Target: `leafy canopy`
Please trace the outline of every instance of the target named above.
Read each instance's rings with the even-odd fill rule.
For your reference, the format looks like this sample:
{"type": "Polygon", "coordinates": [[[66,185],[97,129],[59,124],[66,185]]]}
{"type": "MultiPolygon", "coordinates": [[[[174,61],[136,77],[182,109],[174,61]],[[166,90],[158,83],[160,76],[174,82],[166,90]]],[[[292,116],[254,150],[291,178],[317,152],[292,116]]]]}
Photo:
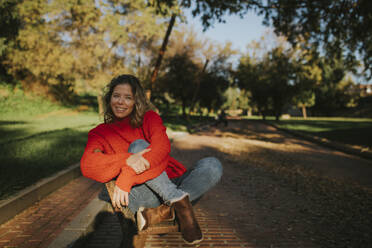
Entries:
{"type": "MultiPolygon", "coordinates": [[[[363,75],[368,78],[372,78],[372,36],[370,35],[372,32],[372,1],[368,0],[303,0],[299,1],[293,0],[249,0],[245,1],[237,0],[212,1],[208,0],[184,0],[180,3],[182,7],[192,9],[193,16],[199,16],[206,30],[216,21],[223,22],[226,15],[237,14],[243,17],[249,11],[254,11],[258,14],[264,16],[264,24],[268,26],[273,26],[277,34],[286,36],[291,43],[295,44],[304,39],[310,42],[311,45],[317,47],[332,57],[344,57],[346,65],[352,68],[359,59],[363,60],[362,68],[363,75]]],[[[155,0],[149,2],[156,6],[163,4],[171,6],[177,3],[177,1],[167,0],[155,0]]]]}

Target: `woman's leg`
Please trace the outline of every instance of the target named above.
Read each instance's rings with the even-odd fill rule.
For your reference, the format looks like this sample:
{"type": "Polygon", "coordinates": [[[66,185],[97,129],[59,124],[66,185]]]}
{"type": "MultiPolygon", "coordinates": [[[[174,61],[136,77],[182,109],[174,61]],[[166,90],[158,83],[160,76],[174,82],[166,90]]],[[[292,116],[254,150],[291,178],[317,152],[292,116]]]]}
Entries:
{"type": "MultiPolygon", "coordinates": [[[[131,211],[135,210],[134,212],[138,210],[140,206],[148,208],[152,207],[157,207],[163,202],[168,205],[184,197],[187,193],[177,188],[177,186],[170,180],[165,171],[157,177],[148,181],[144,184],[133,187],[129,195],[129,207],[131,211]]],[[[140,139],[131,143],[128,152],[137,153],[145,149],[149,146],[149,143],[144,140],[140,139]]]]}
{"type": "Polygon", "coordinates": [[[190,169],[180,177],[171,180],[177,185],[179,189],[189,194],[190,201],[194,201],[198,199],[210,189],[217,184],[221,177],[223,172],[223,168],[221,162],[217,158],[213,157],[207,157],[198,161],[195,166],[190,169]]]}
{"type": "MultiPolygon", "coordinates": [[[[132,189],[129,195],[129,207],[133,213],[137,210],[137,224],[140,231],[145,229],[149,226],[165,220],[173,220],[176,213],[182,236],[185,242],[189,244],[195,244],[200,242],[203,238],[201,230],[195,216],[187,193],[180,189],[170,180],[164,171],[160,176],[146,182],[146,183],[132,189]],[[155,200],[156,195],[163,199],[161,200],[155,200]],[[155,191],[150,197],[149,191],[155,191]],[[160,204],[162,200],[168,205],[160,204]],[[147,187],[146,189],[142,188],[143,186],[147,187]]],[[[129,152],[136,153],[141,151],[147,148],[149,144],[143,140],[136,140],[130,145],[129,152]]]]}
{"type": "MultiPolygon", "coordinates": [[[[132,213],[136,213],[137,211],[140,207],[153,208],[158,206],[162,203],[162,199],[157,196],[146,184],[140,184],[142,185],[137,185],[133,187],[132,187],[131,191],[129,195],[129,206],[128,206],[132,213]]],[[[107,187],[103,187],[103,188],[99,195],[99,199],[104,201],[111,202],[111,200],[106,188],[107,187]]]]}
{"type": "Polygon", "coordinates": [[[128,207],[131,211],[132,213],[136,213],[140,207],[153,208],[159,206],[161,203],[161,199],[149,188],[144,184],[133,186],[129,194],[129,202],[128,207]]]}

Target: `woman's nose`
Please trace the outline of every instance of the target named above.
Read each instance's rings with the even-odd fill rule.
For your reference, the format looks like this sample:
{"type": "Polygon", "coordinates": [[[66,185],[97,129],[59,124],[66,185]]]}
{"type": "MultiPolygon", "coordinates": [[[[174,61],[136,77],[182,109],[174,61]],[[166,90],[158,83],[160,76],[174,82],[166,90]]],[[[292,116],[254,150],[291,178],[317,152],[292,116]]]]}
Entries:
{"type": "Polygon", "coordinates": [[[118,103],[123,104],[125,102],[123,97],[121,97],[118,99],[118,103]]]}

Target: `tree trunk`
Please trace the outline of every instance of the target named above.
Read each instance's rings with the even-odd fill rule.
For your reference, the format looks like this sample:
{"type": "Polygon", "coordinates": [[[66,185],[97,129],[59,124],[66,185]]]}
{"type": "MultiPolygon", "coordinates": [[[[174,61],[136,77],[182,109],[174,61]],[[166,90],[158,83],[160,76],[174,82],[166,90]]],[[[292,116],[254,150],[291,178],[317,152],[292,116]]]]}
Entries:
{"type": "Polygon", "coordinates": [[[168,26],[163,42],[159,52],[157,60],[155,66],[154,70],[151,76],[151,90],[154,90],[154,84],[157,77],[158,72],[160,68],[163,57],[167,46],[170,35],[176,19],[177,14],[172,14],[171,19],[168,26]]]}
{"type": "Polygon", "coordinates": [[[252,108],[248,109],[248,117],[251,117],[252,115],[252,109],[250,109],[252,108]]]}
{"type": "Polygon", "coordinates": [[[103,117],[104,111],[104,103],[103,96],[101,95],[97,95],[98,111],[100,116],[101,114],[103,117]]]}
{"type": "Polygon", "coordinates": [[[185,100],[182,100],[182,114],[183,118],[187,119],[186,108],[186,104],[185,100]]]}
{"type": "Polygon", "coordinates": [[[307,119],[307,115],[306,106],[304,105],[302,105],[302,110],[303,118],[306,119],[307,119]]]}
{"type": "MultiPolygon", "coordinates": [[[[200,76],[195,80],[197,80],[196,83],[197,83],[194,93],[191,103],[190,111],[192,111],[194,109],[196,102],[196,98],[198,94],[200,87],[200,78],[205,71],[208,65],[209,61],[209,59],[206,59],[206,61],[201,72],[200,71],[200,76]]],[[[190,112],[189,113],[190,115],[190,112]]]]}

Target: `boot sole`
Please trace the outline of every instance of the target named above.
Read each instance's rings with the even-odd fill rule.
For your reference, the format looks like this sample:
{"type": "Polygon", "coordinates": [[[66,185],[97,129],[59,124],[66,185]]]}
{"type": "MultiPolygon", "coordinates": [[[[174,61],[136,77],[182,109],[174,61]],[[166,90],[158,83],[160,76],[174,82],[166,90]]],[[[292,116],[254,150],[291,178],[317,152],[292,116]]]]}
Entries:
{"type": "Polygon", "coordinates": [[[184,239],[183,239],[186,244],[190,245],[194,245],[199,243],[203,241],[204,237],[204,236],[203,234],[201,239],[190,242],[189,242],[184,239]]]}

